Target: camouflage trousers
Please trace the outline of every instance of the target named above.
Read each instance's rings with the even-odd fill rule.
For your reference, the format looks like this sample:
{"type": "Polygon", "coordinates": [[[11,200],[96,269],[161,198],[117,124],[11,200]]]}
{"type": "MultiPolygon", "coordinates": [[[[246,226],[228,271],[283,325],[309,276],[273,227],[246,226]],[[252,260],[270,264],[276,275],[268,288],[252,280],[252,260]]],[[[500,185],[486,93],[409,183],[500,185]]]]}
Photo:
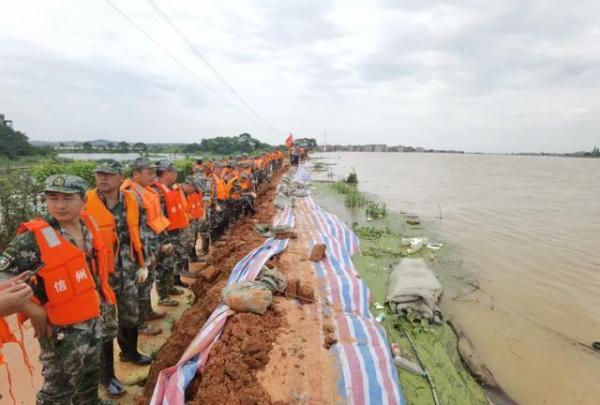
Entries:
{"type": "Polygon", "coordinates": [[[249,195],[242,195],[240,198],[233,201],[233,212],[232,217],[237,220],[251,213],[255,212],[254,207],[254,198],[249,195]]]}
{"type": "Polygon", "coordinates": [[[199,238],[203,238],[203,247],[208,237],[208,233],[210,229],[208,221],[202,220],[194,220],[182,233],[181,240],[184,248],[187,253],[187,257],[196,257],[196,244],[199,238]]]}
{"type": "Polygon", "coordinates": [[[42,374],[44,381],[41,389],[37,395],[37,405],[44,405],[99,404],[98,389],[100,374],[100,359],[101,343],[100,332],[102,321],[99,317],[84,323],[89,327],[85,329],[80,329],[72,327],[62,328],[54,327],[52,338],[43,337],[39,339],[41,350],[39,359],[42,365],[42,374]]]}
{"type": "Polygon", "coordinates": [[[138,285],[136,279],[136,265],[128,266],[122,269],[117,268],[115,272],[109,276],[109,282],[117,298],[117,306],[118,324],[124,327],[135,327],[139,326],[139,314],[138,285]]]}
{"type": "Polygon", "coordinates": [[[192,221],[187,228],[186,228],[181,232],[180,241],[182,247],[186,252],[189,257],[194,253],[195,249],[195,245],[199,227],[198,221],[192,221]]]}
{"type": "Polygon", "coordinates": [[[207,215],[207,219],[204,225],[203,229],[207,232],[207,237],[209,233],[212,238],[216,238],[221,230],[224,219],[223,211],[219,212],[214,208],[212,207],[208,209],[207,215]]]}
{"type": "Polygon", "coordinates": [[[175,276],[183,270],[187,270],[188,254],[182,242],[181,238],[183,230],[169,231],[170,242],[173,246],[173,251],[171,255],[167,255],[161,252],[159,252],[155,277],[156,277],[156,284],[158,295],[161,300],[168,298],[171,291],[173,290],[175,281],[175,276]]]}
{"type": "Polygon", "coordinates": [[[148,265],[148,269],[149,271],[147,280],[142,284],[138,285],[139,318],[139,323],[141,324],[147,321],[149,316],[152,311],[151,300],[151,292],[155,276],[156,269],[155,266],[148,265]]]}
{"type": "Polygon", "coordinates": [[[107,300],[102,300],[101,305],[102,327],[102,342],[109,342],[116,338],[117,334],[118,323],[117,316],[117,305],[110,304],[107,300]]]}
{"type": "Polygon", "coordinates": [[[232,200],[218,200],[217,204],[218,204],[222,212],[218,213],[214,209],[214,214],[211,219],[214,218],[214,226],[212,226],[214,237],[217,237],[223,234],[229,225],[231,220],[232,210],[233,207],[232,200]]]}

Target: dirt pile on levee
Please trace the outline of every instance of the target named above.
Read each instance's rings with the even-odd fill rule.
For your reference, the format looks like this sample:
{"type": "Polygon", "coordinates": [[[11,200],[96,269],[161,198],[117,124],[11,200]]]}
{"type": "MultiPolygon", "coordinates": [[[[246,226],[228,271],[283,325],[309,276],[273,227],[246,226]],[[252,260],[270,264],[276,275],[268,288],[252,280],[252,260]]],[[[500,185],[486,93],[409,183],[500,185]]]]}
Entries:
{"type": "Polygon", "coordinates": [[[148,402],[152,394],[158,375],[161,370],[175,365],[183,353],[210,315],[218,305],[220,301],[220,294],[234,265],[251,251],[262,244],[265,239],[258,234],[253,227],[255,223],[272,223],[276,210],[273,204],[277,184],[284,171],[274,175],[274,178],[259,191],[256,206],[257,212],[254,216],[245,218],[237,223],[232,225],[225,235],[226,241],[217,243],[207,259],[207,262],[198,268],[202,270],[211,266],[218,270],[218,274],[209,281],[202,277],[191,287],[196,297],[196,301],[193,306],[184,313],[180,320],[176,323],[173,334],[159,352],[151,368],[145,388],[144,397],[140,402],[144,403],[148,402]]]}
{"type": "Polygon", "coordinates": [[[270,404],[271,400],[269,394],[258,381],[256,375],[258,370],[263,369],[269,360],[269,355],[282,321],[282,315],[270,308],[263,316],[250,313],[237,313],[228,319],[222,336],[213,348],[206,368],[201,378],[197,378],[189,389],[187,394],[193,399],[189,404],[270,404]]]}

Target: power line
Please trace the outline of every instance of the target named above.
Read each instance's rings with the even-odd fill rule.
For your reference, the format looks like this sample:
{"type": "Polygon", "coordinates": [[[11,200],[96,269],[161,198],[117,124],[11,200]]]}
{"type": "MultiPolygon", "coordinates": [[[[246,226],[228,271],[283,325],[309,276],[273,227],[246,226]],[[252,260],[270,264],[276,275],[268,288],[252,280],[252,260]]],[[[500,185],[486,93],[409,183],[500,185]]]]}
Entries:
{"type": "Polygon", "coordinates": [[[274,126],[272,125],[257,112],[235,89],[226,79],[208,60],[198,49],[173,22],[169,17],[159,6],[154,0],[146,0],[147,2],[154,10],[176,33],[188,46],[194,55],[202,61],[217,77],[247,108],[260,120],[275,131],[282,132],[274,126]]]}
{"type": "Polygon", "coordinates": [[[243,111],[219,94],[217,90],[212,87],[196,74],[186,65],[176,57],[167,49],[158,42],[142,28],[130,17],[113,3],[111,0],[104,0],[116,11],[139,31],[156,46],[160,49],[167,55],[177,64],[221,100],[228,106],[236,111],[254,124],[257,125],[261,125],[250,117],[243,111]]]}

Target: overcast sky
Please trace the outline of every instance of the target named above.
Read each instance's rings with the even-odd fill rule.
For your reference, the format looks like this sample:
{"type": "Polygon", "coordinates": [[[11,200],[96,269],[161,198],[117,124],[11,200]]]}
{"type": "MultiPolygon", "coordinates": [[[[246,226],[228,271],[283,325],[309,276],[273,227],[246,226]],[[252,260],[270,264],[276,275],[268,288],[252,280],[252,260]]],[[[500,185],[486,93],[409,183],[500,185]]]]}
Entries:
{"type": "Polygon", "coordinates": [[[111,0],[179,60],[189,71],[176,63],[103,0],[42,1],[0,0],[0,109],[34,140],[82,140],[103,139],[152,142],[197,142],[204,137],[236,135],[246,131],[266,142],[281,144],[288,132],[322,141],[325,130],[330,143],[384,143],[490,152],[591,150],[595,144],[600,146],[600,1],[511,0],[417,1],[299,1],[277,0],[245,1],[155,1],[208,62],[225,78],[259,116],[245,106],[157,15],[146,0],[111,0]]]}

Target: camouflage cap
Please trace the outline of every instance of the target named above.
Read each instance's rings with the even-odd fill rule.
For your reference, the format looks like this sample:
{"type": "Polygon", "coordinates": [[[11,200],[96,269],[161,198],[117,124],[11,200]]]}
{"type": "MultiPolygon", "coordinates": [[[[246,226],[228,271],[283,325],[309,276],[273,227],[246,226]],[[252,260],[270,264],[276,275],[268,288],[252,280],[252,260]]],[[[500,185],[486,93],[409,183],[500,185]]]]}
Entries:
{"type": "Polygon", "coordinates": [[[93,173],[99,173],[120,174],[124,174],[124,167],[122,163],[113,159],[106,159],[98,161],[93,173]]]}
{"type": "Polygon", "coordinates": [[[186,183],[194,186],[198,191],[202,190],[205,183],[205,179],[203,176],[197,175],[186,176],[184,183],[186,183]]]}
{"type": "Polygon", "coordinates": [[[152,163],[148,158],[142,157],[140,157],[133,160],[130,165],[132,170],[141,170],[147,168],[153,168],[153,169],[157,167],[156,164],[152,163]]]}
{"type": "Polygon", "coordinates": [[[166,159],[162,160],[157,161],[157,169],[164,171],[177,171],[177,169],[173,161],[166,159]]]}
{"type": "Polygon", "coordinates": [[[44,183],[44,192],[56,192],[68,194],[73,194],[78,193],[83,194],[87,191],[89,187],[87,182],[83,179],[77,176],[65,174],[58,174],[47,177],[44,183]]]}

